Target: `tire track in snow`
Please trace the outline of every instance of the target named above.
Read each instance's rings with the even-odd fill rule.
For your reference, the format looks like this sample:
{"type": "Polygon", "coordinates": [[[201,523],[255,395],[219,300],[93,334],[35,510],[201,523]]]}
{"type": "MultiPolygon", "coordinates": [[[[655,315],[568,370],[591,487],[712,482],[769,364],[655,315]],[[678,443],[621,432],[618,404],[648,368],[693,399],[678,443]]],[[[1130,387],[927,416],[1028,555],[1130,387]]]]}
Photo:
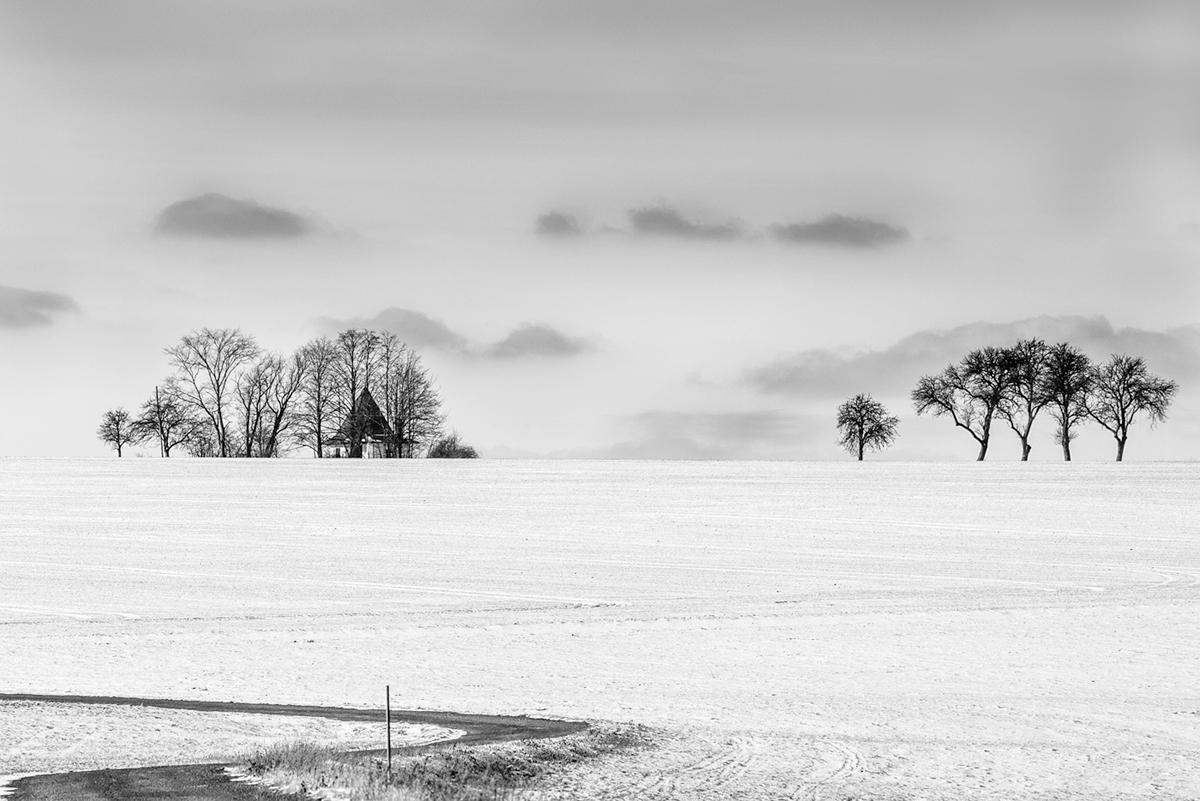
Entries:
{"type": "Polygon", "coordinates": [[[837,763],[835,768],[827,774],[801,784],[792,796],[792,801],[821,801],[824,790],[832,790],[861,770],[861,757],[857,750],[845,744],[832,741],[823,741],[819,744],[832,750],[834,759],[829,761],[837,763]]]}
{"type": "Polygon", "coordinates": [[[633,781],[612,784],[597,797],[614,801],[627,801],[632,798],[641,801],[666,801],[670,799],[698,798],[707,790],[727,788],[732,789],[755,761],[758,750],[753,740],[742,736],[724,743],[701,741],[705,747],[703,755],[685,754],[672,766],[657,765],[654,773],[648,773],[633,781]]]}

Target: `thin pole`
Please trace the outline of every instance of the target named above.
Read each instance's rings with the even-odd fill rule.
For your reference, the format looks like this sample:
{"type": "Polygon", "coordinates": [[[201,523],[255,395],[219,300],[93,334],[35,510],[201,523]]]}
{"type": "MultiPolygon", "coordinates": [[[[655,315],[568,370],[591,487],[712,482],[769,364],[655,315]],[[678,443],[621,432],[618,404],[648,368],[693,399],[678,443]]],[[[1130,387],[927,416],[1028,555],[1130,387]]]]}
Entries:
{"type": "Polygon", "coordinates": [[[387,751],[387,769],[389,773],[391,772],[392,764],[391,716],[390,703],[390,685],[385,685],[386,710],[385,715],[387,751]]]}

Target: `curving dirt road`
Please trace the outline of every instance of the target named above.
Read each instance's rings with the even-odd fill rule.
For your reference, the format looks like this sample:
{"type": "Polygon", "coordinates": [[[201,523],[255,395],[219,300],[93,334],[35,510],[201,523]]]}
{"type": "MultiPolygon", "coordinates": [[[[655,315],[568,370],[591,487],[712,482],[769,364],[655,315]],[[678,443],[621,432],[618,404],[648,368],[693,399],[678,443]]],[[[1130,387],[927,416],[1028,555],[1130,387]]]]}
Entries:
{"type": "MultiPolygon", "coordinates": [[[[242,783],[232,782],[221,763],[208,764],[103,770],[33,776],[18,780],[11,787],[10,801],[153,801],[159,799],[194,801],[249,801],[286,797],[242,783]]],[[[516,716],[477,715],[430,711],[392,709],[392,718],[394,722],[428,724],[463,730],[463,736],[436,744],[395,749],[393,753],[413,753],[425,749],[452,744],[480,743],[564,736],[586,728],[586,723],[516,716]]],[[[17,701],[140,706],[207,712],[268,714],[298,717],[319,717],[342,721],[377,722],[383,720],[384,710],[294,705],[245,703],[107,696],[73,696],[0,693],[0,701],[17,701]]]]}

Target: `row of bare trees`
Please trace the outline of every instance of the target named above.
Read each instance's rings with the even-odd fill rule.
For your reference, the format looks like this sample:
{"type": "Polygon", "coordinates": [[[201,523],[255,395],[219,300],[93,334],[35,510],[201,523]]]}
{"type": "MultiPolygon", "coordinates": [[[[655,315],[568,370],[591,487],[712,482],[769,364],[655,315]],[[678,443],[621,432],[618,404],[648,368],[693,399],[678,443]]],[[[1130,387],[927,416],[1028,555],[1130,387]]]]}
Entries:
{"type": "Polygon", "coordinates": [[[273,457],[297,447],[310,449],[318,459],[327,455],[327,444],[335,439],[348,456],[363,456],[363,443],[368,435],[386,440],[380,444],[385,456],[410,457],[426,453],[440,440],[444,420],[439,393],[419,356],[392,333],[352,328],[331,337],[316,338],[290,355],[265,351],[252,336],[237,328],[203,329],[184,335],[178,343],[165,349],[172,371],[135,415],[122,408],[106,411],[97,435],[120,453],[126,445],[154,442],[164,458],[180,446],[195,456],[238,457],[273,457]]]}
{"type": "Polygon", "coordinates": [[[1138,416],[1146,415],[1152,424],[1163,421],[1179,385],[1150,373],[1143,359],[1114,353],[1106,363],[1096,363],[1071,343],[1049,345],[1037,338],[1019,341],[1014,347],[985,347],[971,352],[936,375],[922,376],[910,395],[917,413],[949,417],[955,425],[969,433],[979,446],[978,461],[986,459],[994,421],[999,418],[1019,437],[1024,462],[1031,452],[1030,433],[1037,418],[1044,410],[1056,421],[1055,441],[1061,445],[1064,460],[1071,461],[1070,445],[1084,421],[1094,421],[1110,433],[1116,441],[1116,461],[1122,461],[1130,428],[1138,416]]]}

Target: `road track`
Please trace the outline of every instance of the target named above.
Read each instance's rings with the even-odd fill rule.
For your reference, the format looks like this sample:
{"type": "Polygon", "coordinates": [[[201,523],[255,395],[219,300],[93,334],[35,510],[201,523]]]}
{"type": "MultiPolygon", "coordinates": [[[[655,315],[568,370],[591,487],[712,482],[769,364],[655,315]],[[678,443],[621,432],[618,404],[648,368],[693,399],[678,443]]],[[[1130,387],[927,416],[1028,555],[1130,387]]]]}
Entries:
{"type": "MultiPolygon", "coordinates": [[[[17,780],[11,787],[7,801],[166,801],[256,801],[289,797],[248,784],[231,781],[223,763],[101,770],[37,775],[17,780]]],[[[586,723],[519,716],[480,715],[420,710],[391,710],[393,722],[435,725],[464,731],[463,736],[430,744],[394,749],[394,753],[406,754],[448,745],[477,744],[564,736],[586,728],[586,723]]],[[[385,710],[314,706],[108,696],[84,696],[0,693],[0,702],[7,701],[134,706],[205,712],[262,714],[320,718],[356,722],[381,722],[385,710]]]]}

